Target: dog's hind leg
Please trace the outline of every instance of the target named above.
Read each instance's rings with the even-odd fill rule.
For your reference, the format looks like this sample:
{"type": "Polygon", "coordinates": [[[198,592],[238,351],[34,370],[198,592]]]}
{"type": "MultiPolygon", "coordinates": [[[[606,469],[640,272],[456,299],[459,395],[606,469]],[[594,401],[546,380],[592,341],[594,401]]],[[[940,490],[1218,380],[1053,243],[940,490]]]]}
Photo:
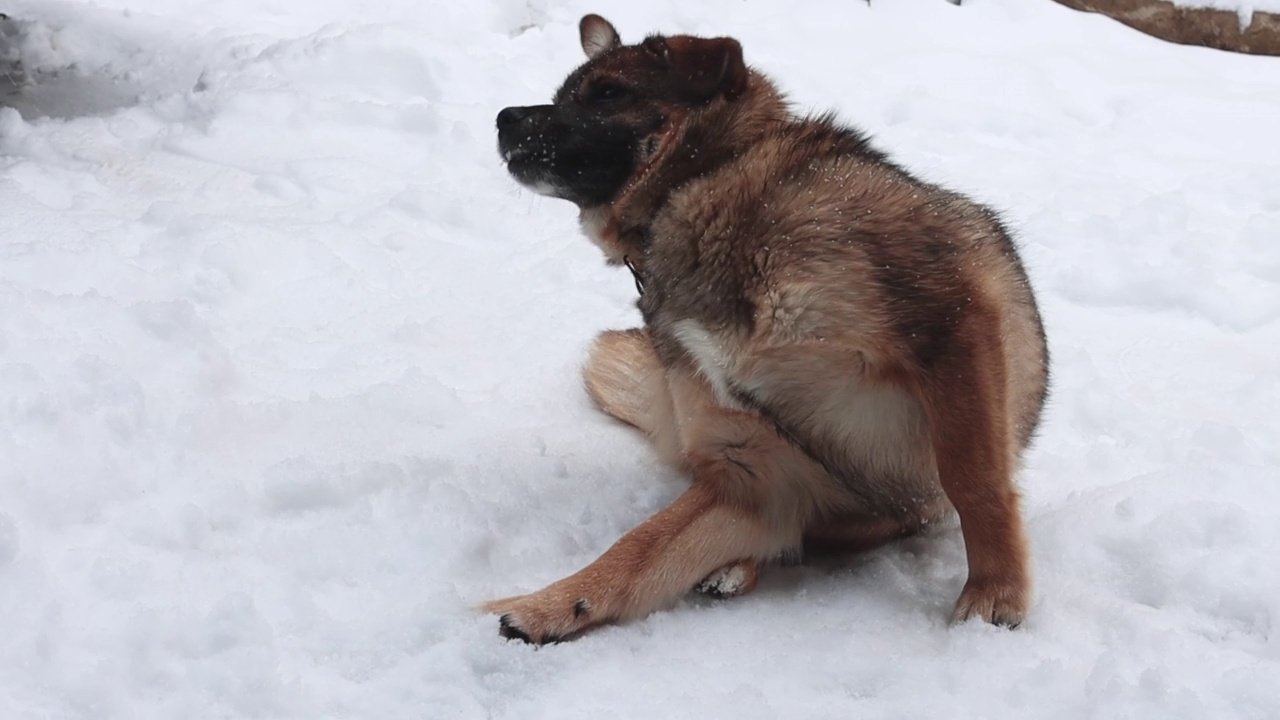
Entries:
{"type": "Polygon", "coordinates": [[[601,334],[593,345],[583,369],[584,381],[589,395],[604,412],[637,428],[649,436],[662,458],[671,464],[679,466],[679,444],[671,396],[666,377],[666,370],[654,349],[647,331],[639,329],[608,331],[601,334]]]}
{"type": "Polygon", "coordinates": [[[917,533],[921,528],[921,522],[911,522],[897,518],[850,517],[830,520],[806,529],[803,538],[804,553],[822,554],[855,553],[868,551],[894,541],[917,533]]]}
{"type": "Polygon", "coordinates": [[[641,329],[605,331],[599,335],[589,353],[583,372],[586,388],[590,396],[604,412],[647,433],[653,433],[660,418],[655,416],[655,402],[667,395],[665,369],[654,349],[647,332],[641,329]]]}
{"type": "Polygon", "coordinates": [[[936,363],[928,382],[924,383],[925,399],[942,488],[958,513],[969,565],[969,576],[953,613],[953,622],[976,616],[995,624],[1015,626],[1023,620],[1031,600],[1027,545],[1020,510],[1019,495],[1012,478],[1018,450],[1008,409],[1007,364],[1001,351],[1000,324],[975,298],[968,316],[955,333],[949,352],[936,363]]]}
{"type": "MultiPolygon", "coordinates": [[[[642,328],[622,331],[606,331],[597,338],[583,370],[585,383],[590,396],[604,412],[645,432],[651,439],[662,457],[673,465],[680,465],[680,451],[677,424],[673,415],[674,408],[664,366],[653,348],[648,332],[642,328]]],[[[752,559],[721,566],[697,584],[697,591],[712,597],[727,598],[747,594],[755,588],[759,580],[760,564],[752,559]]]]}
{"type": "MultiPolygon", "coordinates": [[[[896,540],[916,534],[922,527],[922,522],[893,518],[849,517],[826,521],[805,529],[802,542],[803,553],[823,555],[866,552],[896,540]]],[[[721,567],[699,583],[695,589],[700,593],[715,598],[730,598],[748,594],[758,586],[762,563],[755,560],[744,560],[721,567]]]]}

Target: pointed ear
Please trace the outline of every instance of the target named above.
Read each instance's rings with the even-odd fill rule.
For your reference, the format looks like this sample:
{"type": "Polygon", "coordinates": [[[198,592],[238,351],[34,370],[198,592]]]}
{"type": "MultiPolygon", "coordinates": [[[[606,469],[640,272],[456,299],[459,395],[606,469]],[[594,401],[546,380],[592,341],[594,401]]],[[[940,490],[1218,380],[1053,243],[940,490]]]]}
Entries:
{"type": "Polygon", "coordinates": [[[664,39],[672,71],[677,73],[683,89],[690,99],[701,102],[709,101],[718,95],[723,95],[730,100],[735,100],[746,90],[749,73],[744,61],[742,48],[739,42],[731,38],[702,38],[687,36],[677,36],[664,39]]]}
{"type": "Polygon", "coordinates": [[[599,15],[589,14],[582,18],[579,25],[581,46],[589,59],[620,46],[621,44],[617,31],[611,23],[599,15]]]}

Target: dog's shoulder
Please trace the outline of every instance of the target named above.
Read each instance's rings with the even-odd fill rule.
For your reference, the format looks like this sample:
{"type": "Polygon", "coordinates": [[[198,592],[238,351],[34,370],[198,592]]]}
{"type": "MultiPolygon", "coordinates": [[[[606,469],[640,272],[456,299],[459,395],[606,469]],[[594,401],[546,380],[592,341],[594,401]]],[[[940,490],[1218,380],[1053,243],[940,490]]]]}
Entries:
{"type": "Polygon", "coordinates": [[[889,229],[870,225],[892,219],[909,223],[928,199],[924,195],[928,188],[890,161],[857,129],[839,124],[829,115],[794,119],[774,124],[738,148],[733,161],[675,191],[654,221],[655,241],[711,254],[747,254],[796,255],[789,261],[800,261],[815,253],[848,251],[848,237],[862,227],[878,232],[889,229]]]}
{"type": "Polygon", "coordinates": [[[664,304],[668,318],[695,318],[708,326],[772,335],[784,341],[851,334],[881,342],[908,342],[921,357],[936,354],[946,343],[959,306],[965,305],[978,287],[1006,274],[1000,266],[1020,275],[1010,241],[994,214],[963,196],[922,181],[873,148],[864,134],[825,115],[780,123],[740,147],[735,161],[674,191],[654,221],[648,266],[664,296],[647,300],[650,310],[664,304]]]}

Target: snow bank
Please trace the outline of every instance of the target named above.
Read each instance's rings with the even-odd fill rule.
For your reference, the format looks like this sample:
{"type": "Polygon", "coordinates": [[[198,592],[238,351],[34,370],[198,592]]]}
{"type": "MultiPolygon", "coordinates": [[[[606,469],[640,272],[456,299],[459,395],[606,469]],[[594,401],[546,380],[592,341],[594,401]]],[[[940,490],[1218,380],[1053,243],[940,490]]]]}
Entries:
{"type": "Polygon", "coordinates": [[[1271,60],[1162,44],[1102,19],[1024,0],[873,3],[613,2],[380,3],[117,0],[82,3],[13,1],[4,55],[28,74],[0,97],[0,610],[0,718],[342,717],[494,718],[871,716],[1256,718],[1280,716],[1280,484],[1280,364],[1280,144],[1280,79],[1271,60]],[[953,529],[854,558],[771,570],[751,597],[719,603],[690,599],[673,611],[543,650],[503,642],[475,602],[540,586],[578,568],[682,489],[632,434],[591,410],[576,369],[594,332],[637,323],[630,275],[604,267],[566,206],[519,190],[494,153],[493,116],[504,105],[542,101],[580,57],[574,23],[584,11],[603,12],[632,40],[652,30],[731,34],[806,107],[838,109],[909,167],[1008,210],[1043,302],[1055,357],[1054,399],[1022,478],[1039,583],[1032,618],[1017,632],[944,623],[965,575],[959,533],[953,529]]]}

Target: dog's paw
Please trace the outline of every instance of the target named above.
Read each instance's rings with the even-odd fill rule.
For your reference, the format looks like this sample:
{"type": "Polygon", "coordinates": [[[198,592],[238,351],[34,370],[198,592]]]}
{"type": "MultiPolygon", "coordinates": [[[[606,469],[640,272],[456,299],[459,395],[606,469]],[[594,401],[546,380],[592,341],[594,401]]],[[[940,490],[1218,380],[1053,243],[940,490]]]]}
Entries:
{"type": "Polygon", "coordinates": [[[952,623],[961,623],[975,617],[980,618],[989,623],[1010,628],[1016,628],[1026,616],[1029,604],[1029,593],[1025,583],[1013,581],[983,581],[970,578],[958,600],[952,618],[952,623]]]}
{"type": "Polygon", "coordinates": [[[499,633],[502,637],[539,645],[561,642],[591,626],[603,622],[603,618],[596,617],[591,602],[583,597],[573,597],[549,588],[537,593],[490,602],[481,607],[485,612],[499,615],[499,633]]]}
{"type": "Polygon", "coordinates": [[[711,573],[696,586],[696,591],[704,595],[716,598],[728,598],[744,595],[754,590],[758,583],[760,571],[760,564],[753,560],[744,560],[724,566],[711,573]]]}

